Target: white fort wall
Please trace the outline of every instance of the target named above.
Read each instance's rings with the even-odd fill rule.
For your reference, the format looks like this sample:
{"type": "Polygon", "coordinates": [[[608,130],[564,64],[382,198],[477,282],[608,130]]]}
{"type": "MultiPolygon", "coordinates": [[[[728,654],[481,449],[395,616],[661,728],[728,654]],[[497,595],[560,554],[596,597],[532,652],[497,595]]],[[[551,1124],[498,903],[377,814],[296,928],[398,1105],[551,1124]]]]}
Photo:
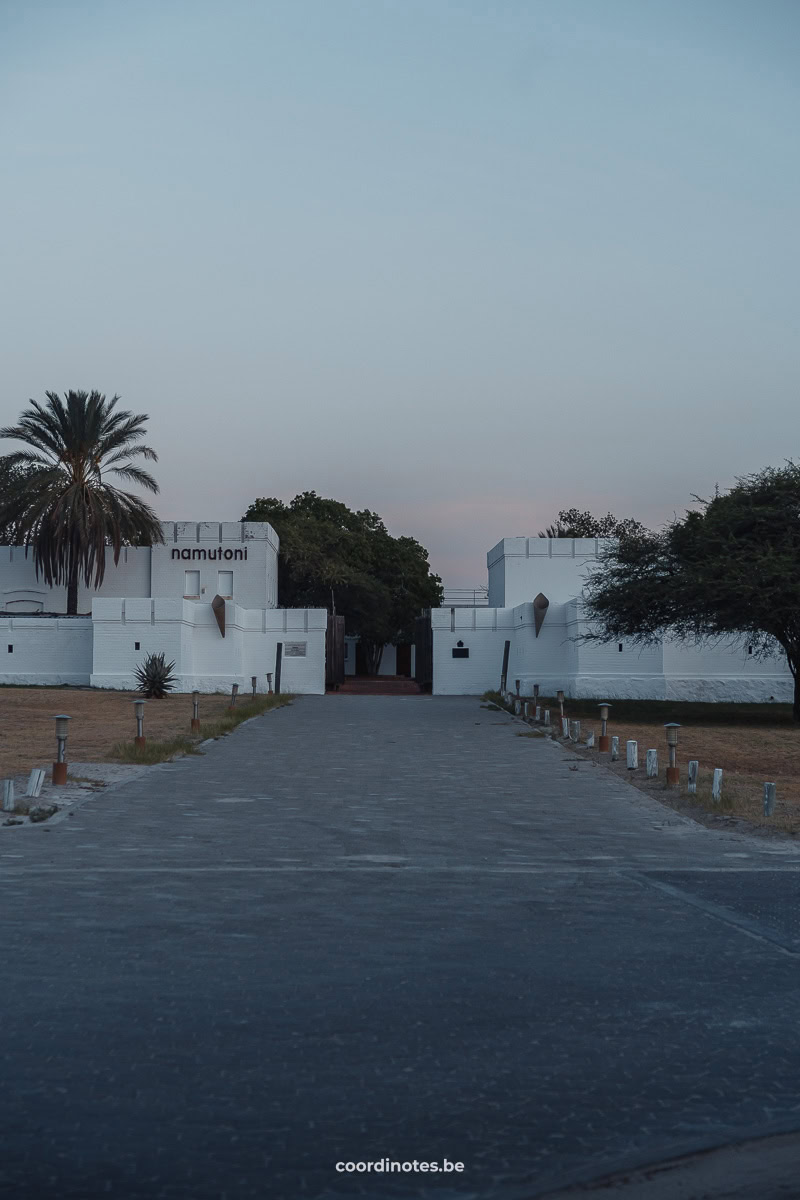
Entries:
{"type": "Polygon", "coordinates": [[[488,555],[490,609],[442,608],[432,612],[435,694],[477,694],[499,687],[505,640],[511,642],[507,680],[511,690],[519,678],[522,691],[530,695],[534,684],[539,684],[543,694],[552,695],[561,688],[572,697],[666,699],[708,701],[791,701],[794,682],[782,653],[765,661],[748,652],[746,641],[714,645],[699,645],[671,640],[641,649],[624,640],[603,645],[579,640],[588,628],[579,602],[588,571],[597,560],[605,542],[600,539],[560,539],[514,538],[501,541],[488,555]],[[535,635],[532,599],[541,592],[550,602],[538,639],[535,635]]]}
{"type": "Polygon", "coordinates": [[[93,630],[91,617],[84,616],[68,618],[0,617],[0,684],[57,686],[62,685],[88,686],[92,670],[93,648],[93,630]]]}
{"type": "Polygon", "coordinates": [[[257,691],[267,692],[267,671],[274,675],[278,642],[283,644],[281,691],[323,694],[325,689],[325,635],[328,617],[325,610],[245,609],[228,601],[225,606],[225,635],[223,639],[210,604],[181,599],[157,599],[148,600],[97,599],[93,605],[95,667],[91,677],[92,686],[125,690],[136,687],[135,669],[149,653],[164,653],[168,661],[174,660],[179,690],[210,692],[228,690],[233,683],[239,684],[242,692],[249,692],[253,675],[257,676],[257,691]]]}
{"type": "MultiPolygon", "coordinates": [[[[216,594],[229,596],[243,608],[277,607],[277,565],[279,538],[268,522],[163,522],[164,546],[123,548],[116,568],[111,548],[106,549],[106,573],[101,587],[96,591],[80,586],[78,612],[89,613],[94,597],[159,597],[184,596],[211,601],[216,594]]],[[[48,588],[36,576],[32,555],[20,547],[0,547],[0,609],[6,613],[66,612],[66,587],[48,588]]]]}
{"type": "Polygon", "coordinates": [[[28,684],[66,684],[127,689],[136,687],[135,669],[151,653],[164,653],[168,662],[174,660],[179,690],[222,691],[236,683],[247,693],[256,674],[258,691],[267,691],[267,672],[275,673],[277,644],[283,643],[282,691],[324,693],[325,684],[325,634],[328,616],[324,610],[288,610],[276,608],[278,537],[268,523],[168,522],[162,525],[166,542],[160,546],[123,549],[117,567],[109,549],[104,583],[97,593],[81,588],[78,609],[88,614],[76,617],[38,616],[34,613],[63,613],[66,605],[66,588],[47,589],[36,576],[32,558],[20,547],[0,547],[0,633],[4,633],[0,682],[28,684]],[[210,603],[219,594],[225,601],[225,637],[221,632],[210,603]]]}

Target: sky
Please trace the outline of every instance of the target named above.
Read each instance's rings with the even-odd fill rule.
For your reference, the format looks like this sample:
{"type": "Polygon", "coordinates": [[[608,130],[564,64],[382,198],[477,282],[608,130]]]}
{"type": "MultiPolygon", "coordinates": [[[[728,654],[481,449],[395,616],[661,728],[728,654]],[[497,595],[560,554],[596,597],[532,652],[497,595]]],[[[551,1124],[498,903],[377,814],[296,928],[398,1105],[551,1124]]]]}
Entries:
{"type": "Polygon", "coordinates": [[[390,0],[0,0],[0,349],[0,425],[15,422],[30,398],[75,387],[120,394],[124,407],[149,414],[148,441],[159,453],[157,510],[164,520],[239,520],[252,499],[311,490],[381,514],[392,533],[417,537],[448,587],[472,587],[486,582],[486,551],[503,537],[534,536],[568,506],[634,517],[655,528],[735,478],[799,454],[798,367],[800,6],[793,0],[390,0]]]}

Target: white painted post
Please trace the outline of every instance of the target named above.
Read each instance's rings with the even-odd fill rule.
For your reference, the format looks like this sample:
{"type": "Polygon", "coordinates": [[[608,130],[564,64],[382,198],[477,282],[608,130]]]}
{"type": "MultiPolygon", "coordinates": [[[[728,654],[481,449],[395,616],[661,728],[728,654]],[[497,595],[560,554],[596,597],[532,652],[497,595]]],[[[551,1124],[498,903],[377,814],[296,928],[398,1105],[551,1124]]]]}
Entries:
{"type": "Polygon", "coordinates": [[[658,774],[658,756],[657,749],[648,749],[646,753],[646,773],[648,778],[657,778],[658,774]]]}
{"type": "Polygon", "coordinates": [[[764,782],[764,816],[771,816],[774,814],[776,799],[776,783],[764,782]]]}
{"type": "Polygon", "coordinates": [[[713,773],[712,790],[712,799],[714,803],[719,803],[721,800],[723,771],[719,768],[715,768],[713,773]]]}
{"type": "Polygon", "coordinates": [[[33,768],[30,774],[25,795],[30,798],[35,798],[39,797],[45,776],[45,770],[38,768],[33,768]]]}
{"type": "Polygon", "coordinates": [[[699,760],[690,760],[688,764],[688,782],[687,789],[690,794],[696,794],[697,790],[697,784],[699,769],[699,760]]]}
{"type": "Polygon", "coordinates": [[[515,699],[514,704],[514,714],[518,717],[521,713],[521,703],[519,699],[515,699]]]}
{"type": "Polygon", "coordinates": [[[544,713],[544,720],[543,722],[546,727],[551,725],[550,718],[550,710],[545,708],[544,713]]]}
{"type": "Polygon", "coordinates": [[[634,740],[628,740],[626,744],[627,765],[627,769],[633,770],[638,768],[638,742],[634,740]]]}
{"type": "Polygon", "coordinates": [[[526,721],[529,719],[529,702],[525,701],[523,705],[523,716],[526,721]]]}
{"type": "Polygon", "coordinates": [[[574,736],[573,740],[577,743],[580,742],[581,725],[580,721],[577,720],[572,723],[574,731],[574,736]]]}
{"type": "Polygon", "coordinates": [[[592,748],[595,744],[595,735],[593,730],[587,736],[585,745],[586,744],[587,748],[592,748]]]}
{"type": "Polygon", "coordinates": [[[14,783],[12,779],[3,780],[3,811],[10,812],[14,810],[15,804],[15,800],[14,783]]]}
{"type": "Polygon", "coordinates": [[[619,736],[612,736],[611,741],[611,761],[617,761],[619,758],[619,736]]]}
{"type": "Polygon", "coordinates": [[[540,706],[537,705],[535,711],[535,719],[536,723],[540,723],[542,718],[541,717],[542,710],[540,706]]]}
{"type": "Polygon", "coordinates": [[[562,738],[569,738],[570,734],[569,721],[566,717],[561,717],[562,731],[562,738]]]}

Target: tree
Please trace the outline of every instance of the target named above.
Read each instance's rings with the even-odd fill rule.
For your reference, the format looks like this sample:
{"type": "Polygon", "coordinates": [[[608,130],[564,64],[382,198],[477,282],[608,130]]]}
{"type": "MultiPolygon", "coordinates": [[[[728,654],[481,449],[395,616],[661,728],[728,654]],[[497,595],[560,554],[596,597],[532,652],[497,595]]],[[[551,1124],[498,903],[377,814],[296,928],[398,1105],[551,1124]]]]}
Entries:
{"type": "Polygon", "coordinates": [[[703,642],[747,639],[757,657],[768,657],[782,648],[794,680],[794,720],[800,719],[800,467],[790,462],[784,468],[770,468],[739,479],[733,488],[706,501],[696,497],[700,511],[690,511],[663,531],[625,537],[606,548],[585,589],[585,612],[594,629],[586,638],[606,642],[625,637],[639,644],[653,643],[668,635],[703,642]]]}
{"type": "Polygon", "coordinates": [[[297,495],[288,505],[274,498],[259,498],[251,504],[242,520],[271,522],[280,538],[278,585],[281,603],[291,607],[323,607],[345,616],[346,633],[360,637],[370,675],[378,672],[384,644],[413,640],[413,622],[422,610],[440,604],[442,592],[440,579],[430,572],[427,551],[411,537],[391,537],[379,515],[366,509],[355,513],[342,503],[321,497],[312,491],[297,495]]]}
{"type": "Polygon", "coordinates": [[[619,520],[610,513],[601,518],[597,518],[587,511],[582,512],[575,508],[559,511],[556,522],[538,533],[540,538],[610,538],[628,536],[646,532],[645,527],[639,522],[631,518],[619,520]]]}
{"type": "Polygon", "coordinates": [[[117,409],[118,395],[109,401],[97,391],[67,391],[62,402],[56,392],[46,392],[47,404],[30,401],[30,408],[21,414],[18,425],[0,429],[0,436],[22,442],[31,447],[6,456],[8,488],[0,508],[0,527],[13,527],[21,544],[32,549],[37,578],[41,572],[47,586],[67,586],[67,614],[77,614],[79,579],[97,590],[104,579],[107,544],[113,547],[113,562],[117,565],[123,544],[149,545],[163,541],[160,522],[152,509],[142,500],[105,482],[107,472],[157,493],[159,489],[153,477],[133,460],[141,458],[157,462],[156,452],[141,443],[147,416],[117,409]]]}
{"type": "Polygon", "coordinates": [[[6,517],[10,503],[16,492],[22,485],[30,472],[30,468],[19,465],[9,465],[9,456],[0,457],[0,545],[20,545],[22,534],[16,523],[6,517]]]}

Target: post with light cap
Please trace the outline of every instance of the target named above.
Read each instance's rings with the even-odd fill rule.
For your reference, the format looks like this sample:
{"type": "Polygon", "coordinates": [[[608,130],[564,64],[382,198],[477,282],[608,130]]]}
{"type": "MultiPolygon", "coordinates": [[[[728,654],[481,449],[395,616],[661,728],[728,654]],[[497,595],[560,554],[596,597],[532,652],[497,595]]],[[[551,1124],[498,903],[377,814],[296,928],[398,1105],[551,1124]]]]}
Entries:
{"type": "Polygon", "coordinates": [[[610,706],[609,702],[601,702],[599,705],[601,721],[601,731],[598,743],[598,748],[599,752],[608,752],[610,748],[610,743],[608,733],[608,719],[610,706]]]}
{"type": "Polygon", "coordinates": [[[57,746],[57,758],[52,767],[52,779],[53,785],[62,786],[67,783],[66,743],[68,734],[68,723],[71,718],[63,713],[55,717],[57,746]]]}
{"type": "Polygon", "coordinates": [[[145,701],[141,699],[133,701],[137,726],[137,733],[134,742],[135,746],[142,748],[146,745],[146,740],[143,731],[143,722],[145,701]]]}
{"type": "Polygon", "coordinates": [[[680,780],[680,775],[676,760],[678,737],[678,732],[680,724],[672,722],[665,724],[666,738],[668,747],[669,759],[669,764],[666,771],[666,782],[669,787],[679,786],[680,780]]]}

